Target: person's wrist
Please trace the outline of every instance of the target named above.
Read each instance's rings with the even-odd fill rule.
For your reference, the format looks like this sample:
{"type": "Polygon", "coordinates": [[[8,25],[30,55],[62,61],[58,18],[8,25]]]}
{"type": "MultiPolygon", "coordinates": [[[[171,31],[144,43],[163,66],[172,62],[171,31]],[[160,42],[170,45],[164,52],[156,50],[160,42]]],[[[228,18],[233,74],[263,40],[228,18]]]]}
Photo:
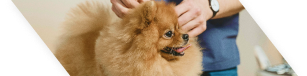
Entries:
{"type": "Polygon", "coordinates": [[[212,18],[213,14],[212,10],[209,8],[206,12],[206,20],[208,20],[212,18]]]}
{"type": "Polygon", "coordinates": [[[208,0],[210,9],[211,9],[212,15],[210,19],[214,19],[217,17],[215,17],[219,11],[220,9],[219,0],[208,0]]]}
{"type": "Polygon", "coordinates": [[[205,10],[206,20],[207,20],[211,19],[213,15],[213,10],[212,12],[211,8],[209,4],[209,0],[203,0],[206,1],[205,6],[205,10]]]}

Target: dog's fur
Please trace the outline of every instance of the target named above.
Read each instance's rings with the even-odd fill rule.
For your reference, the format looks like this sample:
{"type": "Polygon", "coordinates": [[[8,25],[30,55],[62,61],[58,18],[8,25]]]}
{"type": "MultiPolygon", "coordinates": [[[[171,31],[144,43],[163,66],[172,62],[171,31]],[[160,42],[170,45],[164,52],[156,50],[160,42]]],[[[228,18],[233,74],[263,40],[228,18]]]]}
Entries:
{"type": "Polygon", "coordinates": [[[185,56],[175,56],[161,52],[160,50],[166,47],[175,47],[188,46],[183,44],[185,42],[182,38],[182,33],[178,25],[177,16],[174,10],[174,4],[166,4],[163,2],[159,2],[149,1],[142,4],[138,7],[129,11],[127,15],[121,19],[119,18],[112,12],[110,3],[102,2],[88,2],[78,5],[78,8],[73,9],[69,15],[61,28],[63,28],[64,32],[59,40],[55,54],[58,59],[71,76],[197,76],[201,74],[202,66],[202,52],[195,38],[190,38],[188,43],[192,46],[185,50],[185,56]],[[164,34],[168,31],[173,31],[174,35],[170,38],[166,38],[164,34]]]}

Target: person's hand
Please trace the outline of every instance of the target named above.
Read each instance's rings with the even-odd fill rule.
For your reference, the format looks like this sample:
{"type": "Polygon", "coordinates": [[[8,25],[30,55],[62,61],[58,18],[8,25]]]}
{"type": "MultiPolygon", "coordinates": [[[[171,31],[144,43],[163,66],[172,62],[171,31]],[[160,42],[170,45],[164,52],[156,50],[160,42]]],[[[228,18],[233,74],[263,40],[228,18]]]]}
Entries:
{"type": "Polygon", "coordinates": [[[150,1],[148,0],[110,0],[112,4],[112,8],[113,12],[115,12],[116,15],[121,18],[122,17],[127,14],[129,10],[135,8],[136,7],[141,3],[146,1],[150,1]]]}
{"type": "Polygon", "coordinates": [[[175,7],[175,10],[179,17],[178,19],[179,25],[183,31],[189,32],[188,33],[190,37],[195,37],[197,36],[206,30],[206,21],[212,17],[212,12],[209,6],[208,0],[185,0],[180,3],[180,4],[175,7]]]}

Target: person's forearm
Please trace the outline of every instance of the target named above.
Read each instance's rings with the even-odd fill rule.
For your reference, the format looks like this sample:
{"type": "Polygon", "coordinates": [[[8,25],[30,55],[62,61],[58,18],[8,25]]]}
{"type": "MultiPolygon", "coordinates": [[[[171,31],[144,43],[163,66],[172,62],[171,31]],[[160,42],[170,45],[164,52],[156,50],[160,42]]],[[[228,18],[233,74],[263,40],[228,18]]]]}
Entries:
{"type": "MultiPolygon", "coordinates": [[[[218,0],[220,8],[218,13],[217,13],[215,17],[211,18],[214,19],[216,19],[226,17],[231,16],[235,14],[240,12],[240,11],[244,9],[243,5],[238,1],[240,0],[218,0]]],[[[212,12],[211,10],[210,12],[212,12]]]]}

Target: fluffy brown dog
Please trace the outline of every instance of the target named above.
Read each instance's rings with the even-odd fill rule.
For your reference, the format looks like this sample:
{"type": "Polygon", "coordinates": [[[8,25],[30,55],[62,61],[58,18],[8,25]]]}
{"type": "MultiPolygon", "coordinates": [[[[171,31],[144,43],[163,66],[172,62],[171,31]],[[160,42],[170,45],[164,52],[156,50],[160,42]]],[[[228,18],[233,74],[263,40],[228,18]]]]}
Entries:
{"type": "Polygon", "coordinates": [[[78,8],[73,9],[64,23],[63,28],[64,32],[59,41],[55,54],[58,59],[71,76],[197,76],[201,74],[202,66],[202,54],[195,38],[189,38],[187,34],[183,33],[178,25],[177,16],[174,10],[174,4],[166,4],[163,2],[158,2],[151,1],[140,4],[140,6],[132,10],[124,17],[120,20],[110,9],[111,3],[89,2],[79,5],[78,8]]]}

